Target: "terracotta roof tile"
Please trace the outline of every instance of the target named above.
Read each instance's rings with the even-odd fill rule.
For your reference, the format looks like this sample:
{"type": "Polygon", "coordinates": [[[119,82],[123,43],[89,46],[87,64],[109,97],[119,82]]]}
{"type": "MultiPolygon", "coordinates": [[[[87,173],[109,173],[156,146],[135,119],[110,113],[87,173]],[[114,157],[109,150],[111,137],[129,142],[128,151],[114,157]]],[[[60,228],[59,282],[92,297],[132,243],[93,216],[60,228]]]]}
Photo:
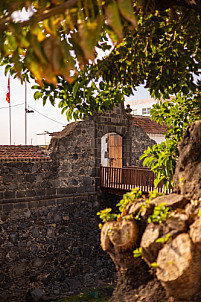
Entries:
{"type": "Polygon", "coordinates": [[[167,131],[167,126],[165,125],[161,125],[156,122],[151,120],[149,117],[139,116],[134,116],[133,119],[133,124],[134,124],[139,127],[143,128],[143,129],[146,133],[155,134],[165,134],[167,131]]]}
{"type": "Polygon", "coordinates": [[[47,154],[47,150],[45,150],[41,147],[37,146],[31,146],[13,145],[0,145],[0,162],[19,162],[19,161],[23,162],[50,161],[51,159],[49,155],[47,154]]]}

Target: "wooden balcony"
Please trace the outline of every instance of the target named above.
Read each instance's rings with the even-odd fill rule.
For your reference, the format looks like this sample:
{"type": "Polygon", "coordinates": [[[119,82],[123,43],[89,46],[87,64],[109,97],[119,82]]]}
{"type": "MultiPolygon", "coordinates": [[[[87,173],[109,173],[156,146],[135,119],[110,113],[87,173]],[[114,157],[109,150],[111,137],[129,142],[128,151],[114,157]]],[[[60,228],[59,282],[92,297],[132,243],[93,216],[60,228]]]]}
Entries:
{"type": "MultiPolygon", "coordinates": [[[[125,168],[121,168],[107,167],[101,166],[101,189],[102,191],[117,195],[122,195],[127,192],[134,188],[139,187],[143,194],[148,194],[149,191],[153,191],[155,189],[154,184],[154,180],[156,177],[152,170],[148,168],[134,166],[125,168]]],[[[157,187],[157,192],[164,193],[163,186],[163,181],[161,181],[157,187]]],[[[167,193],[172,193],[172,187],[170,184],[167,193]]]]}

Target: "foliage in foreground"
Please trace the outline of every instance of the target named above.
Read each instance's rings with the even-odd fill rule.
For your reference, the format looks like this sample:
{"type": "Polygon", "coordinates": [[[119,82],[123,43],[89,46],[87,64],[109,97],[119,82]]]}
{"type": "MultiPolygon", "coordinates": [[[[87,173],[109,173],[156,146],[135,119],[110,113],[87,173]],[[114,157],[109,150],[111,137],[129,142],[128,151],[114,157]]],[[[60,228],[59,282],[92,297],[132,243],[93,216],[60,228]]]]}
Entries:
{"type": "Polygon", "coordinates": [[[185,8],[175,0],[175,7],[169,10],[161,7],[158,1],[119,0],[93,1],[47,1],[39,2],[34,0],[26,2],[19,0],[17,7],[14,0],[7,0],[0,4],[0,14],[1,18],[0,27],[0,54],[1,64],[6,64],[6,72],[23,77],[33,77],[40,86],[34,86],[39,90],[35,95],[36,99],[42,98],[44,103],[48,100],[55,105],[55,98],[60,101],[59,105],[66,114],[68,119],[74,118],[78,119],[98,111],[112,109],[114,105],[123,101],[125,95],[132,95],[137,87],[142,84],[146,86],[153,97],[166,98],[173,94],[181,93],[186,95],[200,90],[200,82],[195,80],[195,75],[199,77],[201,68],[200,33],[201,35],[200,11],[192,9],[195,5],[187,4],[191,10],[185,8]],[[13,19],[13,12],[24,8],[31,11],[31,17],[24,22],[13,19]],[[102,59],[97,58],[98,48],[103,51],[109,49],[110,53],[102,59]]]}
{"type": "Polygon", "coordinates": [[[144,159],[143,164],[145,166],[151,167],[152,170],[157,176],[154,182],[156,188],[160,180],[163,180],[164,188],[168,191],[170,181],[172,186],[174,185],[173,178],[176,166],[176,163],[179,155],[178,144],[182,139],[185,131],[188,126],[193,122],[197,120],[201,117],[201,103],[199,97],[192,99],[191,94],[189,97],[185,97],[180,94],[177,94],[176,97],[162,103],[162,101],[158,104],[153,105],[153,109],[151,111],[152,119],[161,124],[167,126],[167,131],[165,135],[166,140],[160,144],[155,145],[151,148],[149,147],[139,159],[144,159]]]}
{"type": "MultiPolygon", "coordinates": [[[[97,213],[103,221],[103,222],[116,221],[122,221],[123,219],[130,220],[141,220],[142,218],[141,213],[142,215],[143,210],[149,207],[151,200],[157,197],[164,195],[163,193],[158,193],[156,189],[150,193],[149,191],[149,196],[145,200],[141,199],[142,193],[139,189],[140,188],[136,188],[131,190],[131,192],[124,194],[122,199],[117,205],[119,208],[120,214],[115,214],[111,213],[111,209],[106,209],[101,211],[97,213]],[[132,214],[128,214],[127,210],[127,206],[137,200],[139,207],[138,212],[135,216],[132,214]]],[[[163,224],[168,218],[170,214],[171,210],[164,202],[160,204],[155,206],[151,215],[149,215],[147,219],[147,223],[159,224],[163,224]]],[[[133,255],[135,258],[142,257],[142,250],[140,246],[133,251],[133,255]]],[[[171,238],[170,234],[168,234],[164,237],[158,238],[156,242],[160,242],[164,243],[168,242],[171,238]]],[[[157,264],[153,263],[151,266],[156,268],[157,264]]],[[[102,224],[99,224],[99,227],[102,228],[102,224]]],[[[108,235],[109,237],[109,232],[108,235]]]]}
{"type": "MultiPolygon", "coordinates": [[[[149,202],[150,203],[152,199],[157,198],[156,197],[164,195],[163,193],[160,193],[156,190],[149,192],[149,196],[143,202],[141,199],[139,210],[136,216],[131,215],[127,215],[127,205],[132,204],[135,200],[139,200],[142,196],[142,193],[139,188],[134,188],[129,192],[123,195],[123,197],[120,201],[116,206],[119,207],[119,212],[121,212],[117,214],[111,213],[112,209],[110,208],[104,209],[97,213],[97,214],[104,223],[111,221],[116,221],[114,220],[120,221],[123,219],[130,219],[141,220],[141,214],[143,209],[149,206],[149,202]]],[[[169,213],[169,208],[164,205],[166,204],[162,204],[157,207],[156,206],[153,213],[148,219],[148,223],[162,223],[168,217],[169,213]]],[[[101,227],[103,225],[99,225],[101,229],[101,227]]]]}
{"type": "MultiPolygon", "coordinates": [[[[42,98],[44,103],[49,100],[54,104],[55,98],[60,101],[59,105],[66,114],[68,119],[75,118],[73,119],[81,118],[98,111],[109,110],[123,101],[125,95],[129,96],[133,94],[139,85],[145,85],[149,90],[152,97],[167,99],[172,95],[180,94],[192,99],[196,96],[197,100],[201,101],[199,93],[200,89],[200,80],[197,81],[195,76],[199,77],[201,68],[201,61],[200,36],[201,31],[200,20],[200,15],[196,12],[192,11],[190,15],[188,10],[178,8],[175,12],[175,19],[170,20],[168,11],[159,12],[157,11],[149,11],[145,14],[140,9],[137,14],[138,27],[133,30],[126,28],[124,34],[124,39],[111,51],[109,55],[100,60],[97,60],[95,64],[86,65],[84,69],[75,77],[73,83],[67,83],[61,76],[57,77],[58,83],[56,87],[52,84],[44,83],[44,87],[35,86],[38,90],[35,96],[37,99],[42,98]]],[[[101,39],[108,46],[110,42],[107,35],[103,33],[101,39]]]]}

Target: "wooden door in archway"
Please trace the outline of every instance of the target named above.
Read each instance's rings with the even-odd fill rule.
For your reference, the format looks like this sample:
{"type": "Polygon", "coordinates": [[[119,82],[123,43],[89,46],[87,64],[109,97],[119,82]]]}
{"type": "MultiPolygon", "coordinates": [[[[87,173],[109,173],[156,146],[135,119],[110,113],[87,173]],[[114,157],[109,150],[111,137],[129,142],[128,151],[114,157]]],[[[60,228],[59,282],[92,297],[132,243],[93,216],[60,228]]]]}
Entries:
{"type": "Polygon", "coordinates": [[[122,137],[119,135],[115,133],[110,133],[109,136],[109,166],[111,167],[118,168],[122,168],[122,137]]]}

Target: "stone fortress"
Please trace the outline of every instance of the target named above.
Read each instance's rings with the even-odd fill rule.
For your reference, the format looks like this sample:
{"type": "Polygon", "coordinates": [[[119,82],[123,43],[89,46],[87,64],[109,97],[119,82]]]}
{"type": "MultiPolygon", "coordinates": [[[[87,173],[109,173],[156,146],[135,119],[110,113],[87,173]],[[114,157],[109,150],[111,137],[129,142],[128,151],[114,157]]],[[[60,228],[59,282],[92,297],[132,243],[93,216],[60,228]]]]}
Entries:
{"type": "Polygon", "coordinates": [[[42,298],[46,300],[54,299],[114,281],[116,277],[114,265],[108,255],[101,250],[100,243],[100,231],[98,227],[99,220],[96,214],[100,210],[110,206],[114,207],[120,197],[100,193],[100,164],[109,164],[107,139],[109,134],[121,135],[122,147],[122,166],[142,165],[139,158],[146,148],[156,143],[150,138],[149,134],[161,134],[165,133],[165,128],[153,122],[147,117],[133,117],[122,105],[114,110],[88,117],[84,121],[80,121],[69,124],[60,133],[56,133],[52,138],[48,151],[35,146],[0,146],[0,261],[1,265],[0,284],[0,301],[32,301],[42,298]]]}

